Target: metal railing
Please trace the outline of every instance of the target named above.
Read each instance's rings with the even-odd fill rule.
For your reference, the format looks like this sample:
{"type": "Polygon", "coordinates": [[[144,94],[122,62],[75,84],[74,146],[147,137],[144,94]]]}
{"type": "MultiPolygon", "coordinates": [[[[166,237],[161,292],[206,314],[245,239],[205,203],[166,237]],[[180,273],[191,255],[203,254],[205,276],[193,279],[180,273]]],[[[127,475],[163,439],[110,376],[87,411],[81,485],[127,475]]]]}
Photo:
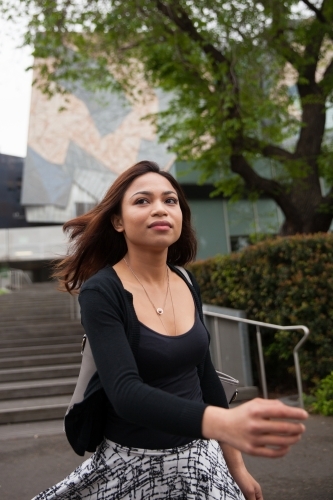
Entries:
{"type": "Polygon", "coordinates": [[[80,315],[80,306],[78,300],[79,295],[76,293],[72,294],[69,294],[70,308],[70,319],[75,320],[79,320],[81,316],[80,315]]]}
{"type": "Polygon", "coordinates": [[[257,321],[213,312],[203,311],[204,316],[209,316],[217,319],[213,321],[215,330],[218,334],[218,325],[217,318],[219,318],[241,323],[251,324],[256,326],[256,333],[258,349],[260,369],[262,386],[263,398],[268,399],[267,383],[264,360],[260,327],[263,327],[276,330],[288,331],[297,330],[302,330],[304,334],[300,341],[296,345],[293,350],[295,368],[298,392],[299,404],[301,408],[304,408],[302,384],[302,380],[299,359],[298,352],[301,346],[304,344],[308,337],[310,332],[308,328],[304,325],[284,326],[261,322],[257,321]]]}
{"type": "Polygon", "coordinates": [[[29,275],[25,271],[18,269],[7,269],[4,271],[0,272],[0,288],[5,288],[17,290],[22,288],[24,284],[31,284],[32,282],[29,275]]]}

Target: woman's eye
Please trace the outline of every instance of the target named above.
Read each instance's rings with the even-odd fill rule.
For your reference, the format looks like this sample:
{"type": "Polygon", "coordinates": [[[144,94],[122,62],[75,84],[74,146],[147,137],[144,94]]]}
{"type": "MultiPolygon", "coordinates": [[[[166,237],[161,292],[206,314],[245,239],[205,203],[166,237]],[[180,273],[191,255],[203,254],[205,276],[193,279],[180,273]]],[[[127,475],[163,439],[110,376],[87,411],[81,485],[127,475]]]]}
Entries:
{"type": "Polygon", "coordinates": [[[178,199],[174,198],[168,198],[166,201],[166,203],[171,204],[176,204],[178,203],[178,199]]]}
{"type": "Polygon", "coordinates": [[[141,198],[137,200],[136,199],[135,204],[144,204],[148,203],[148,200],[144,198],[141,198]]]}

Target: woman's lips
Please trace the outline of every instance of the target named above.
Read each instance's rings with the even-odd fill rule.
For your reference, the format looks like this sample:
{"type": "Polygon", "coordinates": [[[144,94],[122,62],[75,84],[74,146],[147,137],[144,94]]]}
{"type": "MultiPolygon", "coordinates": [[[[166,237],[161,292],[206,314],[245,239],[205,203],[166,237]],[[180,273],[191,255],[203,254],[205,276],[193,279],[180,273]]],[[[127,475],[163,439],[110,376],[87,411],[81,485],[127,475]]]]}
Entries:
{"type": "Polygon", "coordinates": [[[171,228],[169,227],[171,226],[161,225],[156,225],[151,227],[150,228],[152,229],[161,231],[165,231],[171,228]]]}
{"type": "Polygon", "coordinates": [[[162,230],[162,231],[170,229],[171,227],[170,223],[165,221],[157,221],[147,226],[150,228],[157,230],[162,230]]]}

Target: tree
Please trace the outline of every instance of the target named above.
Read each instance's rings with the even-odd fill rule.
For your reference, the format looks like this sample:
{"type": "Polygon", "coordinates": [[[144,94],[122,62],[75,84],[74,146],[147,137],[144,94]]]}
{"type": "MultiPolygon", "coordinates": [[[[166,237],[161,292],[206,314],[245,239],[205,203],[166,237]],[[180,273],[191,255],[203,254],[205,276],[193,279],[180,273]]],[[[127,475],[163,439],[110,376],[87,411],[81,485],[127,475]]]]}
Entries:
{"type": "MultiPolygon", "coordinates": [[[[151,86],[169,92],[171,97],[168,109],[160,113],[156,120],[162,139],[169,141],[178,158],[192,162],[203,172],[204,178],[217,177],[217,191],[229,196],[267,196],[275,200],[286,218],[280,231],[282,235],[328,231],[333,217],[333,150],[330,132],[325,126],[328,108],[333,104],[333,2],[329,0],[273,0],[224,2],[220,0],[63,0],[17,0],[20,10],[30,17],[25,42],[33,45],[44,91],[51,93],[61,88],[61,81],[84,78],[88,86],[119,86],[133,93],[137,74],[142,75],[151,86]],[[257,164],[263,157],[274,166],[274,174],[268,178],[259,173],[257,164]],[[323,194],[322,178],[327,188],[323,194]]],[[[2,0],[2,5],[10,14],[13,0],[2,0]]]]}

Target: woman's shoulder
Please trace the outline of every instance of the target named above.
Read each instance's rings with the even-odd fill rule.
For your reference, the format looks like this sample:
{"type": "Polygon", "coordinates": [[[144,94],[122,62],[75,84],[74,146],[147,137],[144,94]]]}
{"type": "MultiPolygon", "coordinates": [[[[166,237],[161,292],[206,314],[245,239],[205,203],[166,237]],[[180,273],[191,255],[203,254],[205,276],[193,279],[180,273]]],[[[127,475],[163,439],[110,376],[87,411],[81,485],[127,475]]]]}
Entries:
{"type": "Polygon", "coordinates": [[[122,286],[120,281],[116,273],[111,266],[105,266],[105,267],[96,272],[96,273],[87,279],[81,287],[80,292],[88,290],[93,290],[108,294],[113,293],[117,290],[121,290],[122,286]]]}

